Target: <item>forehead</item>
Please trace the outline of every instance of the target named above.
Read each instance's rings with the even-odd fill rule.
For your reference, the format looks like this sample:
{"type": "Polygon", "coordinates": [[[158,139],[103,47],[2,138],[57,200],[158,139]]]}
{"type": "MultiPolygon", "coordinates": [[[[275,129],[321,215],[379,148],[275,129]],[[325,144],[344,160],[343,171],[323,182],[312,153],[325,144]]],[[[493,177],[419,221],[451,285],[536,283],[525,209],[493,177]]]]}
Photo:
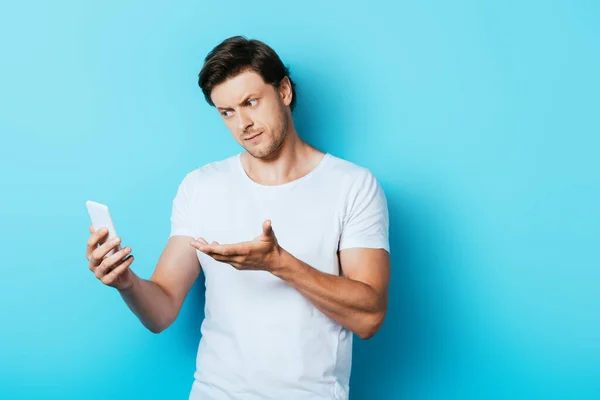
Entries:
{"type": "Polygon", "coordinates": [[[243,100],[246,95],[261,93],[267,85],[259,74],[253,71],[246,71],[237,75],[214,87],[211,93],[211,98],[216,107],[223,107],[236,106],[243,100]]]}

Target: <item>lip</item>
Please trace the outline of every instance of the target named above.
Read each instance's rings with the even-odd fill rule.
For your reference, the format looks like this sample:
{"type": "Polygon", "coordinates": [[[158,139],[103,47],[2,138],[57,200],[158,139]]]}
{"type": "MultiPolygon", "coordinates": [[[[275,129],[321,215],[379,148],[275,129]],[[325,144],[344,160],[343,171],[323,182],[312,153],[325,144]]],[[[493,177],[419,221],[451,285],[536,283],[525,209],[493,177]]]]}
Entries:
{"type": "Polygon", "coordinates": [[[253,141],[255,140],[262,135],[263,132],[260,132],[260,133],[252,137],[245,139],[247,141],[253,141]]]}

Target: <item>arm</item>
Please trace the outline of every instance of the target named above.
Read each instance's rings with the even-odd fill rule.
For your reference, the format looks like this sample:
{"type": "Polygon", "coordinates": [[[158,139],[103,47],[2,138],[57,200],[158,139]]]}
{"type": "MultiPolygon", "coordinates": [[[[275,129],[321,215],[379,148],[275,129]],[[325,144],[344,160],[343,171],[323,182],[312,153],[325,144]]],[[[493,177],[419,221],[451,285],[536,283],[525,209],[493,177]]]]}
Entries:
{"type": "Polygon", "coordinates": [[[349,247],[339,251],[340,263],[343,276],[337,276],[321,272],[298,259],[279,246],[269,220],[263,223],[263,234],[252,241],[230,245],[210,244],[203,238],[189,241],[190,245],[218,261],[225,262],[240,270],[266,270],[283,280],[296,289],[322,312],[343,326],[365,339],[372,337],[382,325],[387,309],[387,295],[390,277],[390,259],[388,250],[375,248],[359,248],[349,247]]]}
{"type": "Polygon", "coordinates": [[[388,238],[389,224],[387,201],[381,188],[373,175],[367,171],[362,173],[347,196],[346,215],[338,246],[341,276],[323,273],[300,260],[279,246],[277,239],[270,220],[263,222],[263,233],[252,241],[226,245],[215,243],[210,244],[203,238],[190,241],[190,245],[218,261],[227,263],[240,270],[266,270],[280,278],[296,289],[323,313],[364,339],[372,337],[382,325],[387,309],[387,301],[390,271],[389,242],[388,238]]]}
{"type": "Polygon", "coordinates": [[[297,290],[322,312],[363,339],[367,339],[373,336],[383,324],[387,308],[388,289],[390,277],[390,262],[389,253],[383,249],[357,248],[349,248],[339,252],[341,268],[344,276],[337,276],[321,272],[293,256],[286,251],[282,249],[278,268],[273,268],[272,273],[285,281],[297,290]]]}
{"type": "Polygon", "coordinates": [[[153,274],[149,280],[144,280],[133,274],[132,284],[125,289],[119,289],[120,294],[130,309],[151,332],[159,333],[167,328],[176,318],[179,313],[184,300],[200,272],[200,265],[195,250],[188,245],[190,237],[184,236],[171,236],[160,258],[153,274]]]}

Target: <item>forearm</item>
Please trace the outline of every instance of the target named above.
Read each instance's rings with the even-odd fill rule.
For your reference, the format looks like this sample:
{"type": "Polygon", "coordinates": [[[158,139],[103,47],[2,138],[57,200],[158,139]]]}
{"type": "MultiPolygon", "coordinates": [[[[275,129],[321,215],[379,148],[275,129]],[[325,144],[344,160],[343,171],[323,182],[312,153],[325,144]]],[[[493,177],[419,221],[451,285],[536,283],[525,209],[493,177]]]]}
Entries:
{"type": "Polygon", "coordinates": [[[123,290],[119,290],[120,295],[131,310],[140,320],[144,326],[154,333],[158,333],[167,328],[175,318],[174,314],[174,305],[172,300],[167,294],[159,285],[152,281],[142,279],[133,273],[133,284],[130,288],[123,290]]]}
{"type": "Polygon", "coordinates": [[[382,325],[387,306],[387,298],[367,284],[344,277],[324,273],[296,258],[282,249],[281,260],[281,267],[273,271],[273,274],[285,281],[297,290],[304,296],[317,308],[326,315],[364,339],[370,338],[382,325]]]}

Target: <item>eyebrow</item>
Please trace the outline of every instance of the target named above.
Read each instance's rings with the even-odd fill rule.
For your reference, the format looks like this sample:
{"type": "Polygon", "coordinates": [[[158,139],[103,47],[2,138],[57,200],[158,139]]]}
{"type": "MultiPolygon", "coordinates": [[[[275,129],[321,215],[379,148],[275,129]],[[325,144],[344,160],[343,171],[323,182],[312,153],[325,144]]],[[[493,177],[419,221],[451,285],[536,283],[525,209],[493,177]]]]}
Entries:
{"type": "MultiPolygon", "coordinates": [[[[259,95],[255,93],[251,93],[247,95],[246,95],[243,100],[239,103],[240,106],[244,105],[247,101],[254,97],[258,96],[259,95]]],[[[217,109],[221,111],[228,110],[233,110],[232,108],[228,107],[217,107],[217,109]]]]}

